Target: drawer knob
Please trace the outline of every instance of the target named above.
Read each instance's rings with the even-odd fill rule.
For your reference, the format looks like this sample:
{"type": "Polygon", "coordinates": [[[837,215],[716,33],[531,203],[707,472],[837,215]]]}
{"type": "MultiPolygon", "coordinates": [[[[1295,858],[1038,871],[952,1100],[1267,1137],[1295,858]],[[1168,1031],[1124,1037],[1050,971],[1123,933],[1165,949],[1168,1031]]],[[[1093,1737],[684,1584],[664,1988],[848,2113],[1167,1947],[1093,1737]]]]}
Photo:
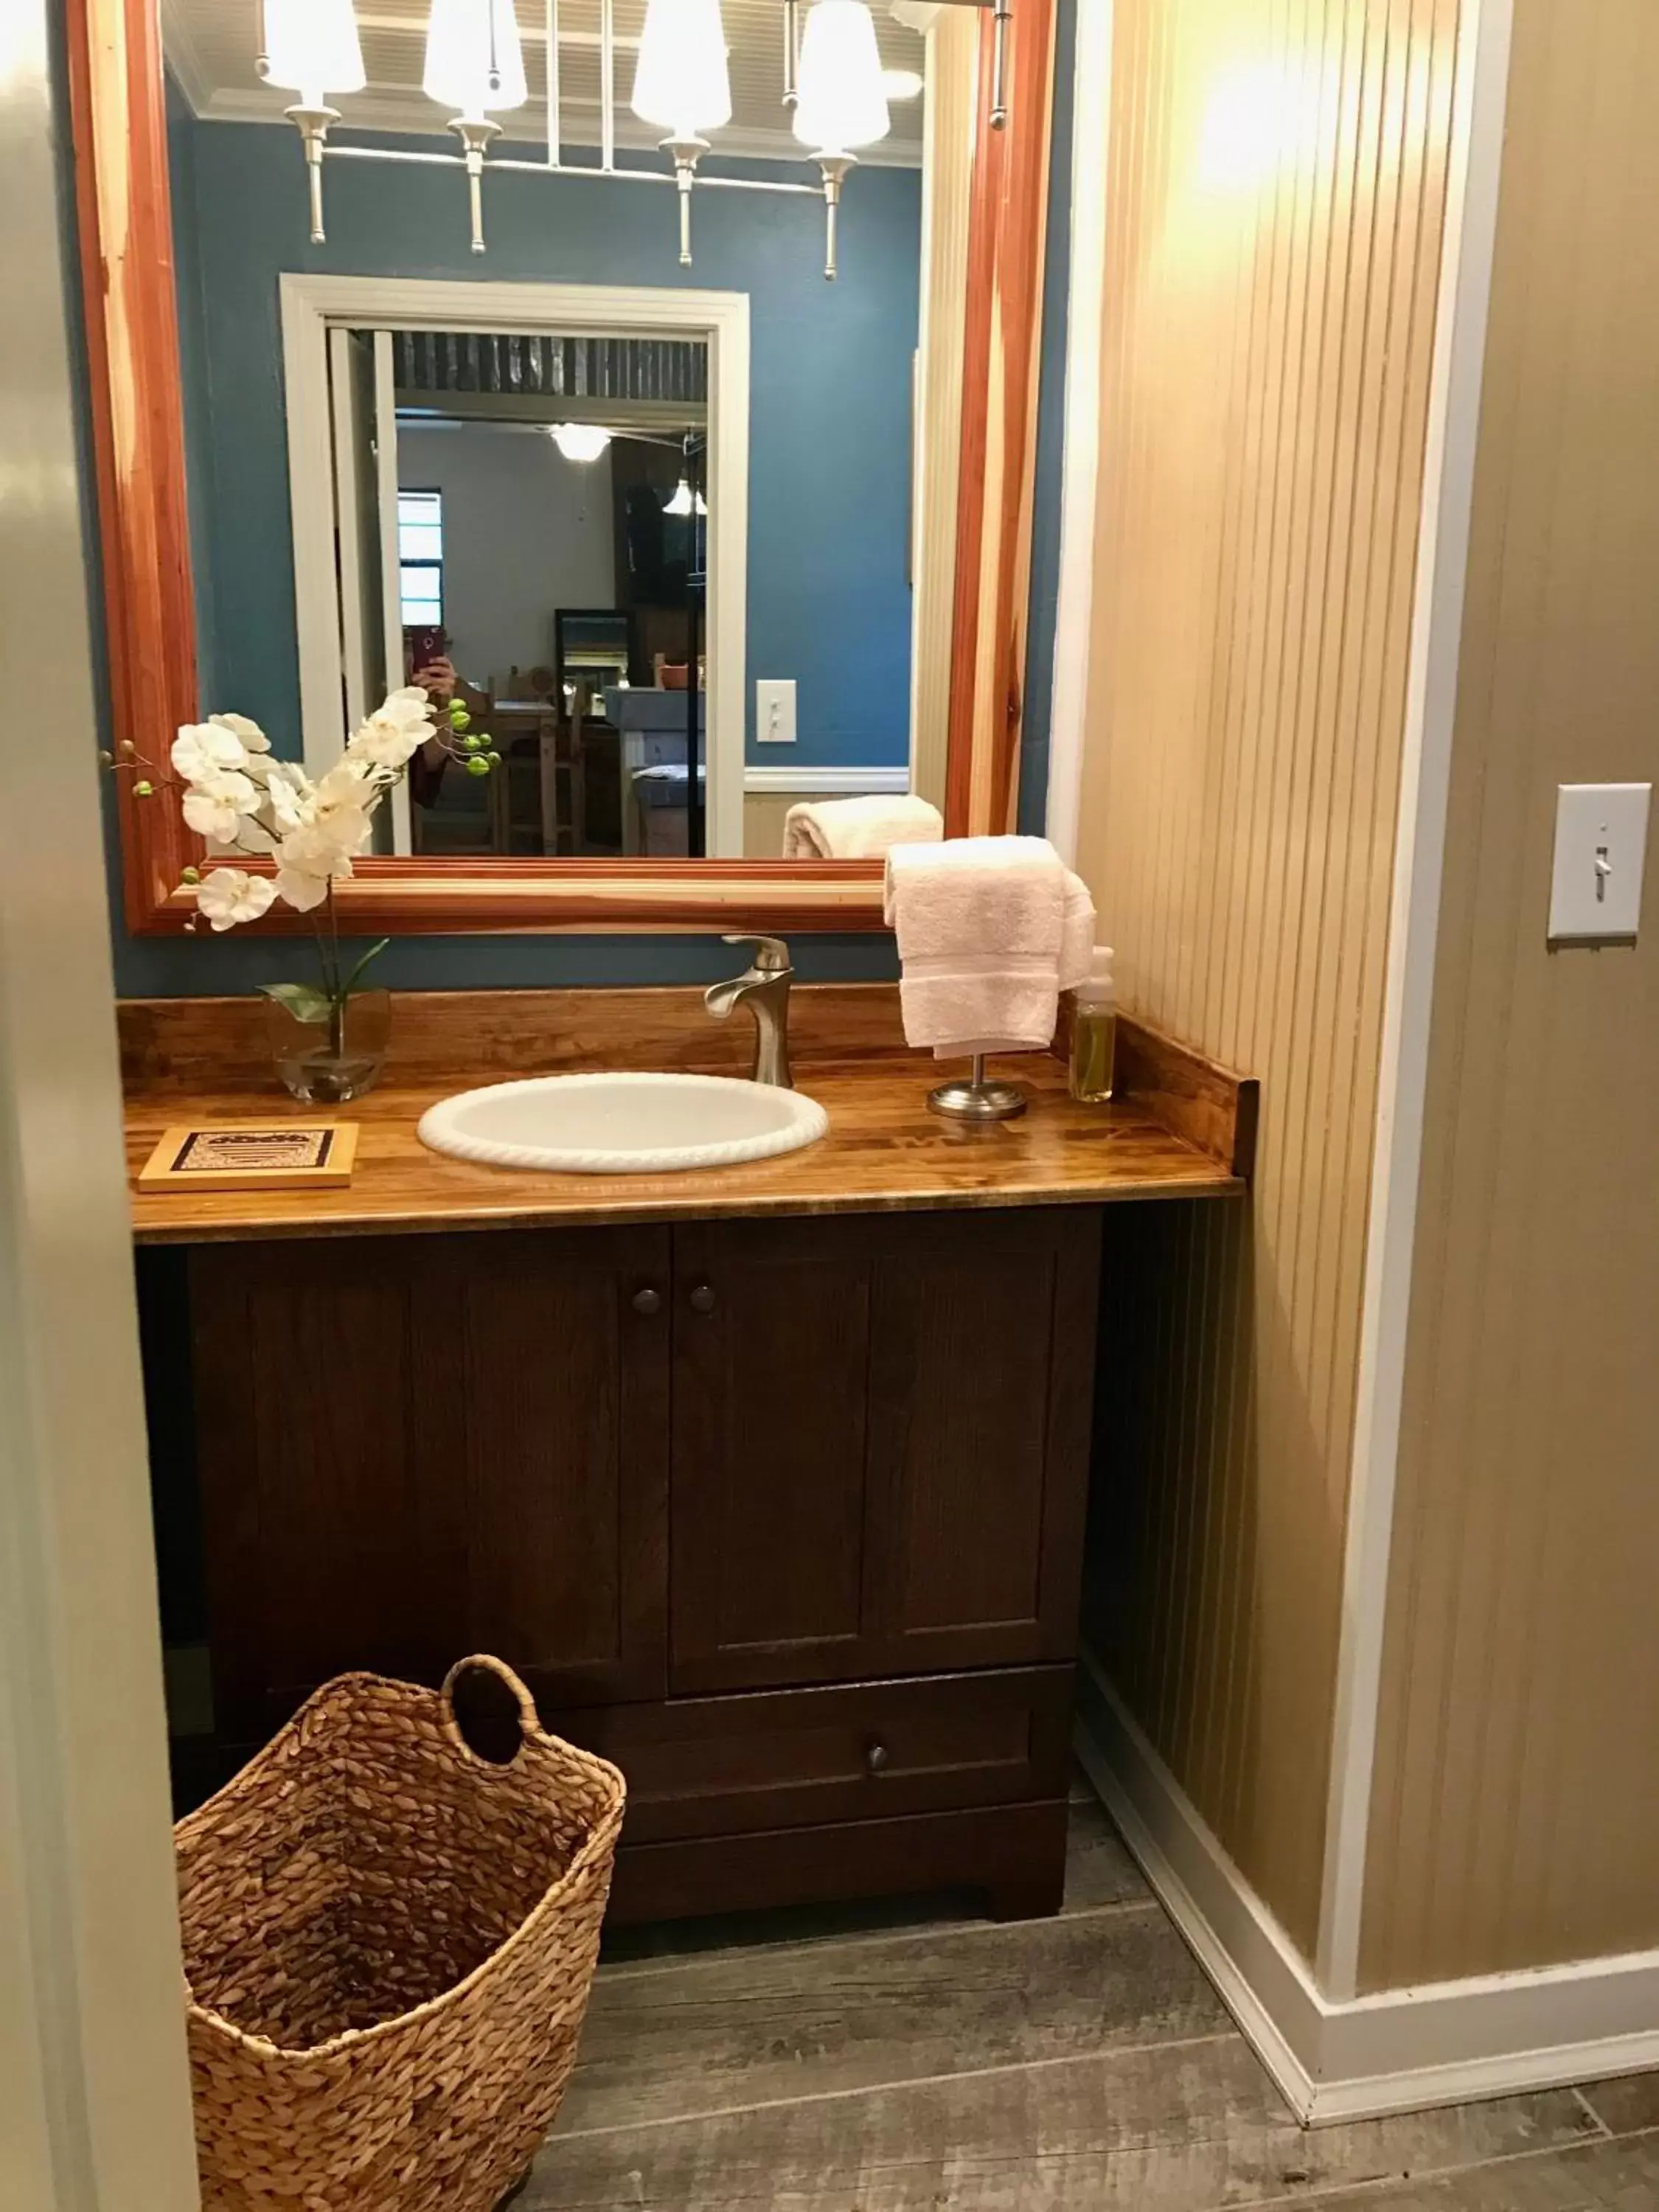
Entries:
{"type": "Polygon", "coordinates": [[[633,1296],[631,1303],[635,1312],[645,1316],[655,1316],[660,1310],[662,1304],[661,1296],[656,1289],[647,1286],[637,1291],[633,1296]]]}
{"type": "Polygon", "coordinates": [[[889,1753],[887,1747],[879,1741],[872,1741],[866,1748],[866,1770],[872,1775],[879,1774],[885,1769],[889,1762],[889,1753]]]}
{"type": "Polygon", "coordinates": [[[701,1284],[693,1288],[690,1295],[690,1304],[697,1314],[708,1315],[714,1310],[716,1301],[714,1291],[708,1284],[701,1284]]]}

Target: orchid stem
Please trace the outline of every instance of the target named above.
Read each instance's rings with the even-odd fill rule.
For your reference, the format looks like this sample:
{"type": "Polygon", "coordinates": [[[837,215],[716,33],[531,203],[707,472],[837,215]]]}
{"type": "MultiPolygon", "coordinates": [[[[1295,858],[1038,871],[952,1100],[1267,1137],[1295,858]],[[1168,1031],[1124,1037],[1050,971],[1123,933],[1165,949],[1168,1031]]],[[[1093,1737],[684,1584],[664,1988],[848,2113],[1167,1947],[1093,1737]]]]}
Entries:
{"type": "Polygon", "coordinates": [[[325,988],[329,1001],[329,1050],[336,1060],[343,1055],[345,1003],[341,989],[337,916],[331,879],[326,891],[324,910],[326,921],[326,930],[319,924],[317,930],[325,988]]]}

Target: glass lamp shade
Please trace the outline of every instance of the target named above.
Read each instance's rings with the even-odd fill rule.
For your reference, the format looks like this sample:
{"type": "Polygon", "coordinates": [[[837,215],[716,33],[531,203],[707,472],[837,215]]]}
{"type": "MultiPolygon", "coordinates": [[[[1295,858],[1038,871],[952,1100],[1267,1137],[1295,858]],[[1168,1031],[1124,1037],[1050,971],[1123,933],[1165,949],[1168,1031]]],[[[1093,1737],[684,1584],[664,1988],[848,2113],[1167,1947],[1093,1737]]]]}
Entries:
{"type": "Polygon", "coordinates": [[[520,35],[513,0],[434,0],[428,23],[422,86],[426,94],[456,114],[477,118],[522,105],[528,95],[520,35]]]}
{"type": "Polygon", "coordinates": [[[707,514],[707,505],[702,492],[693,495],[688,480],[682,477],[672,496],[663,505],[664,514],[680,517],[707,514]]]}
{"type": "Polygon", "coordinates": [[[574,463],[591,463],[598,460],[610,446],[612,434],[608,428],[591,423],[570,422],[553,426],[550,434],[563,459],[574,463]]]}
{"type": "Polygon", "coordinates": [[[321,106],[327,94],[353,93],[365,87],[366,75],[352,0],[265,0],[265,35],[269,82],[299,92],[305,105],[321,106]]]}
{"type": "Polygon", "coordinates": [[[796,139],[814,150],[847,152],[883,138],[890,129],[890,117],[873,21],[865,0],[816,0],[806,17],[799,72],[799,97],[793,124],[796,139]]]}
{"type": "Polygon", "coordinates": [[[725,35],[718,0],[649,0],[638,57],[631,105],[635,115],[680,139],[702,137],[729,122],[732,112],[725,35]]]}

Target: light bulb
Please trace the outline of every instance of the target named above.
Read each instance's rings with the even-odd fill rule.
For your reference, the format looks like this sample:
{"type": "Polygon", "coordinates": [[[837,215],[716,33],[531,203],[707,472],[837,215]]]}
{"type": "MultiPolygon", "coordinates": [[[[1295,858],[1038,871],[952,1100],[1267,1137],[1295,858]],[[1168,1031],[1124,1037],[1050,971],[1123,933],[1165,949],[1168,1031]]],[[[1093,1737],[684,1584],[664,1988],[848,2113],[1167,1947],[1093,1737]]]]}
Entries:
{"type": "Polygon", "coordinates": [[[304,105],[320,109],[327,94],[353,93],[364,88],[366,76],[352,0],[264,0],[269,82],[300,92],[304,105]]]}
{"type": "Polygon", "coordinates": [[[518,25],[513,0],[433,0],[428,30],[422,88],[430,98],[459,115],[477,118],[522,105],[528,95],[518,25]]]}
{"type": "Polygon", "coordinates": [[[799,67],[799,93],[793,125],[796,139],[814,150],[849,151],[885,137],[890,125],[873,20],[865,0],[816,0],[806,18],[799,67]]]}
{"type": "Polygon", "coordinates": [[[552,426],[550,434],[562,456],[568,461],[574,463],[592,463],[600,458],[611,442],[612,434],[608,428],[589,423],[568,422],[552,426]]]}
{"type": "Polygon", "coordinates": [[[692,140],[728,123],[732,112],[725,35],[718,0],[650,0],[640,46],[631,102],[635,114],[681,140],[692,140]]]}
{"type": "Polygon", "coordinates": [[[907,69],[883,69],[881,75],[884,94],[889,102],[910,100],[919,97],[924,90],[924,78],[919,71],[907,69]]]}
{"type": "Polygon", "coordinates": [[[663,513],[666,515],[686,517],[693,514],[706,515],[707,508],[703,495],[699,491],[694,497],[688,480],[682,477],[673,495],[665,504],[663,513]]]}

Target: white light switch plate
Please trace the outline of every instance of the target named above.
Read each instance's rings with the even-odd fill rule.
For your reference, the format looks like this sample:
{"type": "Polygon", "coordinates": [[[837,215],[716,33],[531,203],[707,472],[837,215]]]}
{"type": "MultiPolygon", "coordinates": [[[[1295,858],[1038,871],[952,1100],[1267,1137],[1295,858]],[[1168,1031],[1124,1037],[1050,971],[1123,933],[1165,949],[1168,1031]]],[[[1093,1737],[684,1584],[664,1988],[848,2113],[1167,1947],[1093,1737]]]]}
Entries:
{"type": "Polygon", "coordinates": [[[1640,921],[1644,866],[1651,789],[1650,783],[1559,786],[1548,937],[1553,944],[1634,939],[1640,921]]]}
{"type": "Polygon", "coordinates": [[[756,687],[757,699],[756,738],[759,743],[796,743],[796,684],[794,679],[757,679],[756,687]]]}

